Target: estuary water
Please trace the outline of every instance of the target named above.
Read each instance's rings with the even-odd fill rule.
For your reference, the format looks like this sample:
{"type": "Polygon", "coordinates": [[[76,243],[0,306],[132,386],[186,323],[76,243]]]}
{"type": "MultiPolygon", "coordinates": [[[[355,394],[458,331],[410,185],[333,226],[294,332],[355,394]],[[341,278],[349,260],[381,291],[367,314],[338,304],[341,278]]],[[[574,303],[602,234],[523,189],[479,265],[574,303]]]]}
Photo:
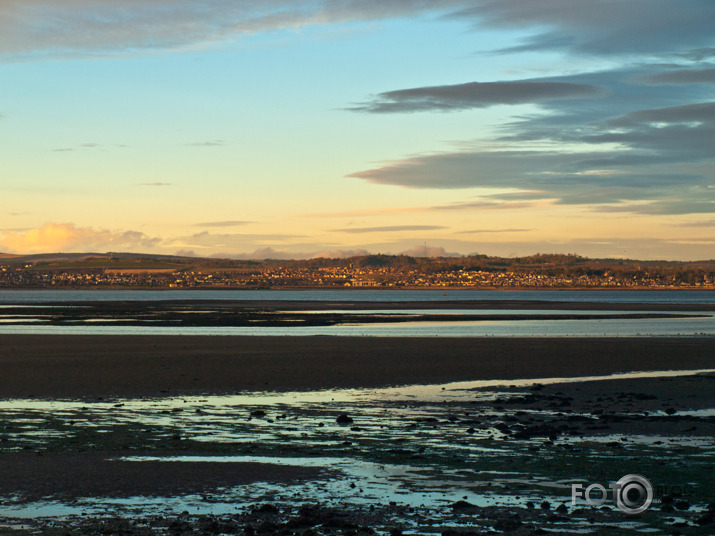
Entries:
{"type": "Polygon", "coordinates": [[[0,290],[0,333],[37,334],[197,335],[218,336],[226,335],[307,336],[317,335],[383,337],[614,337],[715,336],[715,290],[618,291],[600,290],[539,290],[517,291],[453,290],[441,290],[72,290],[0,290]],[[38,307],[72,307],[101,302],[175,302],[189,306],[193,303],[206,302],[229,304],[233,301],[255,302],[257,307],[266,302],[292,302],[294,307],[289,313],[331,314],[344,312],[340,304],[359,304],[360,310],[352,311],[353,321],[331,325],[270,325],[216,326],[179,326],[155,325],[149,320],[139,325],[128,325],[125,318],[95,320],[91,318],[69,325],[57,325],[49,322],[47,315],[33,313],[38,307]],[[555,302],[567,304],[594,304],[594,311],[585,307],[580,310],[559,309],[555,302]],[[518,302],[551,304],[548,309],[518,309],[518,302]],[[418,302],[451,303],[451,307],[419,309],[418,302]],[[401,309],[379,309],[376,305],[387,302],[400,303],[401,309]],[[312,310],[316,302],[335,304],[335,309],[312,310]],[[484,319],[454,320],[452,316],[468,314],[484,317],[484,319]],[[515,302],[506,309],[493,309],[494,302],[515,302]],[[371,321],[354,320],[355,315],[371,315],[371,321]],[[432,318],[429,322],[418,317],[427,311],[432,318]],[[632,311],[617,310],[626,303],[632,311]],[[645,310],[639,311],[634,305],[643,304],[645,310]],[[306,301],[306,309],[294,306],[306,301]],[[464,306],[455,307],[454,302],[465,302],[464,306]],[[700,310],[687,311],[695,304],[700,310]],[[646,307],[650,316],[643,318],[646,307]],[[12,307],[13,314],[3,314],[12,307]]]}
{"type": "Polygon", "coordinates": [[[476,300],[489,301],[528,301],[604,303],[683,304],[711,304],[715,310],[715,290],[471,290],[455,289],[433,290],[365,290],[361,289],[279,290],[65,290],[24,290],[2,289],[0,293],[0,304],[67,303],[89,301],[212,301],[216,300],[271,301],[364,302],[375,302],[468,301],[476,300]]]}

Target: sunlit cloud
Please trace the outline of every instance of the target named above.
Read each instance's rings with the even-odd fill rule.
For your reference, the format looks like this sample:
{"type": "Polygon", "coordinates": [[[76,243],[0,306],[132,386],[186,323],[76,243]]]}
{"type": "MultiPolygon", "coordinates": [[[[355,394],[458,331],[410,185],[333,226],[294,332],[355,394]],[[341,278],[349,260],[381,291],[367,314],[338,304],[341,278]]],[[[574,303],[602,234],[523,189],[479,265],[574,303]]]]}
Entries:
{"type": "Polygon", "coordinates": [[[77,227],[71,223],[49,223],[41,227],[20,231],[0,231],[0,248],[13,253],[64,252],[84,252],[97,250],[104,251],[112,250],[117,251],[142,251],[156,247],[161,243],[161,239],[149,237],[140,231],[121,231],[99,230],[87,227],[77,227]]]}

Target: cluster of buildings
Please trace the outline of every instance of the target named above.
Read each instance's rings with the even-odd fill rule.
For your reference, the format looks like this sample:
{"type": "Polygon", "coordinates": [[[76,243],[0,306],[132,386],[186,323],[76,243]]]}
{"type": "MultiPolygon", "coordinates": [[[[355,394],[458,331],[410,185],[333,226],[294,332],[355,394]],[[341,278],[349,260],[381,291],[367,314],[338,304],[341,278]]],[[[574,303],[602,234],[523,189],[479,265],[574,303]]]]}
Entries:
{"type": "Polygon", "coordinates": [[[0,288],[69,288],[86,287],[183,288],[244,288],[317,287],[436,288],[656,288],[715,288],[715,273],[702,273],[670,272],[666,274],[643,271],[612,272],[601,270],[592,273],[564,270],[557,274],[537,270],[521,269],[488,270],[460,269],[423,270],[403,267],[369,267],[338,266],[309,268],[274,264],[266,264],[254,267],[207,271],[177,270],[109,270],[100,268],[78,269],[38,269],[30,265],[22,266],[0,265],[0,288]]]}

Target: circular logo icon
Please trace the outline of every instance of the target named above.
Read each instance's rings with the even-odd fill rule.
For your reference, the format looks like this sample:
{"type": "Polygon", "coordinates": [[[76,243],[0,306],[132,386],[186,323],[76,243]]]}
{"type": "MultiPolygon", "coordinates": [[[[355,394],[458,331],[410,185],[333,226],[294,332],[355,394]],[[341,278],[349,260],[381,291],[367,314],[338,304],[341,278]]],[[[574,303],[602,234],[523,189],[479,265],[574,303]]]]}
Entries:
{"type": "Polygon", "coordinates": [[[616,506],[622,511],[627,514],[639,514],[645,511],[651,506],[653,499],[653,488],[650,482],[644,476],[630,474],[623,477],[617,481],[615,489],[615,498],[616,506]]]}

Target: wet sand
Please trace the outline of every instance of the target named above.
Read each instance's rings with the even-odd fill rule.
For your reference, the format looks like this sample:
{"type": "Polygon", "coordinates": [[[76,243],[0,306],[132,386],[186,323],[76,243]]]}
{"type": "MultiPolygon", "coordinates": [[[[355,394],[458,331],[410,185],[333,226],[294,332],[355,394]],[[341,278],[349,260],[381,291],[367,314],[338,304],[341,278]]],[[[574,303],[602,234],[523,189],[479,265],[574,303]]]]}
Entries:
{"type": "Polygon", "coordinates": [[[0,496],[14,496],[20,494],[24,500],[38,500],[44,497],[52,497],[56,499],[73,499],[79,497],[97,497],[168,496],[191,493],[200,493],[228,486],[236,486],[262,482],[288,484],[298,481],[325,478],[330,472],[314,468],[262,463],[180,462],[170,461],[137,462],[119,459],[119,453],[99,452],[58,452],[38,453],[15,452],[3,454],[0,460],[0,496]]]}
{"type": "Polygon", "coordinates": [[[350,388],[442,383],[454,381],[588,376],[633,371],[715,368],[715,338],[388,338],[334,337],[144,336],[0,335],[0,398],[39,398],[156,397],[186,394],[219,394],[252,391],[297,391],[333,388],[350,388]]]}

